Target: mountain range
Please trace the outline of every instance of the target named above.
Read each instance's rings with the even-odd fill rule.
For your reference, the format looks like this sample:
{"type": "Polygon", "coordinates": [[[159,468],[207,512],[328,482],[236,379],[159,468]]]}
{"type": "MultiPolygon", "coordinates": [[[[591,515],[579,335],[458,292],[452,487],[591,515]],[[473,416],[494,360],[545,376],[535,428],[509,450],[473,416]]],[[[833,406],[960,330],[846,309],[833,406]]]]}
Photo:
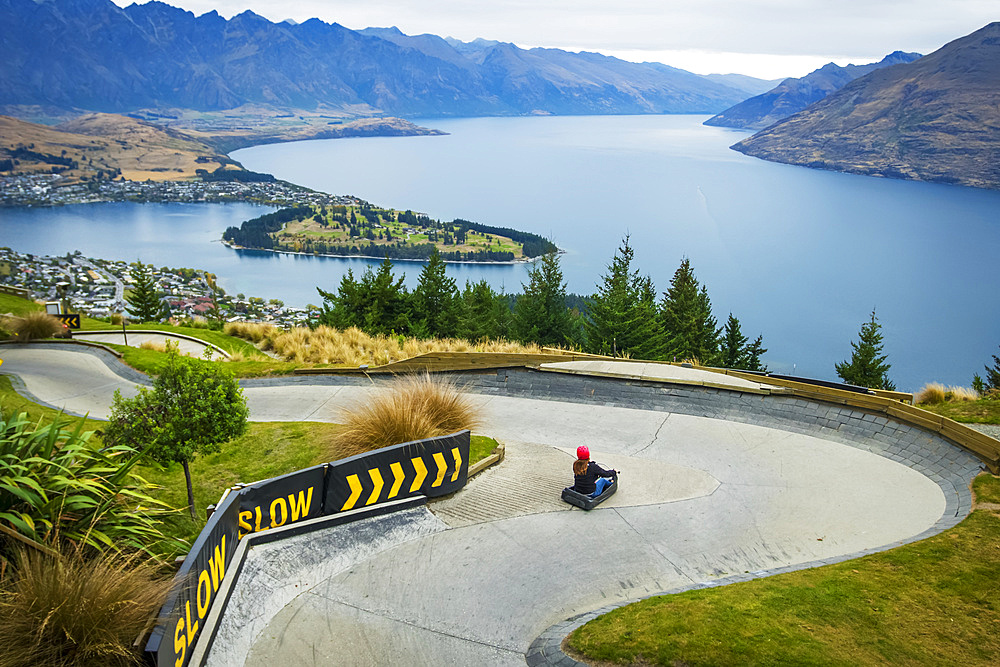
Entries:
{"type": "Polygon", "coordinates": [[[921,54],[895,51],[878,62],[861,65],[839,66],[831,62],[803,77],[786,79],[773,89],[739,103],[704,122],[705,125],[760,130],[800,111],[850,82],[875,70],[892,65],[911,62],[919,58],[921,54]]]}
{"type": "Polygon", "coordinates": [[[913,62],[879,69],[853,81],[800,112],[736,144],[733,148],[748,155],[785,163],[871,175],[940,182],[1000,189],[1000,22],[994,22],[969,35],[950,42],[938,50],[913,62]]]}
{"type": "Polygon", "coordinates": [[[393,28],[357,31],[318,20],[274,23],[248,10],[228,20],[213,11],[200,16],[157,1],[120,8],[109,0],[0,0],[0,111],[24,116],[24,109],[81,110],[122,113],[145,109],[227,110],[253,104],[285,109],[325,110],[344,118],[385,114],[404,117],[565,114],[715,113],[765,89],[767,83],[747,77],[705,77],[657,63],[632,63],[594,53],[575,53],[554,49],[523,49],[508,43],[480,40],[467,43],[430,35],[408,36],[393,28]]]}

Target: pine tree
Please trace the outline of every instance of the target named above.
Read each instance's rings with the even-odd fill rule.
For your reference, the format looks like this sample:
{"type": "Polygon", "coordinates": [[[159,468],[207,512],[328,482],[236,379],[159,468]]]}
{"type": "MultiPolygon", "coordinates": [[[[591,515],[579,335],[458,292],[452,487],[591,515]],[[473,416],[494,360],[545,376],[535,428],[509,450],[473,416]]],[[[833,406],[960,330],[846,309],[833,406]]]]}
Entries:
{"type": "Polygon", "coordinates": [[[343,330],[352,327],[364,328],[365,296],[362,292],[360,283],[354,278],[353,271],[349,268],[346,274],[342,278],[337,293],[328,292],[316,287],[323,300],[323,307],[318,317],[318,323],[343,330]]]}
{"type": "Polygon", "coordinates": [[[724,327],[720,349],[720,364],[723,368],[736,369],[742,369],[749,341],[747,337],[742,334],[739,320],[731,313],[724,327]]]}
{"type": "Polygon", "coordinates": [[[988,390],[1000,390],[1000,358],[996,355],[991,355],[994,362],[993,367],[985,366],[986,376],[984,387],[988,390]]]}
{"type": "Polygon", "coordinates": [[[721,338],[718,364],[726,368],[764,372],[768,369],[760,363],[760,356],[768,351],[762,345],[762,336],[758,336],[752,343],[742,332],[740,322],[734,315],[730,313],[721,338]]]}
{"type": "Polygon", "coordinates": [[[510,320],[510,312],[506,296],[495,292],[484,279],[474,283],[467,282],[461,296],[461,311],[459,319],[458,336],[474,342],[484,340],[497,339],[506,334],[506,329],[502,334],[501,325],[507,326],[508,322],[501,322],[501,318],[510,320]]]}
{"type": "Polygon", "coordinates": [[[862,325],[857,343],[851,341],[853,352],[850,360],[835,365],[836,374],[846,383],[868,388],[895,391],[895,385],[888,379],[888,372],[891,367],[887,362],[887,356],[883,354],[883,338],[874,308],[870,320],[862,325]]]}
{"type": "Polygon", "coordinates": [[[565,303],[566,289],[557,254],[551,253],[542,257],[540,261],[529,270],[529,285],[521,284],[525,292],[518,296],[514,309],[512,326],[514,337],[523,342],[534,342],[540,345],[566,345],[570,332],[570,315],[565,303]]]}
{"type": "Polygon", "coordinates": [[[693,359],[706,366],[716,363],[721,332],[711,311],[711,303],[705,286],[700,286],[692,270],[688,259],[684,258],[673,276],[669,289],[664,293],[659,310],[659,320],[666,337],[667,358],[674,360],[693,359]]]}
{"type": "Polygon", "coordinates": [[[371,334],[406,334],[411,332],[410,317],[410,295],[403,284],[405,274],[395,279],[392,262],[386,257],[375,273],[369,268],[362,277],[361,286],[362,294],[368,296],[364,305],[364,330],[371,334]]]}
{"type": "Polygon", "coordinates": [[[650,279],[639,275],[638,270],[632,271],[631,264],[634,254],[626,234],[596,292],[590,299],[587,319],[584,324],[588,351],[600,354],[622,354],[641,359],[655,359],[661,357],[663,350],[663,333],[656,318],[655,290],[650,279]]]}
{"type": "Polygon", "coordinates": [[[146,265],[137,260],[131,271],[134,282],[131,292],[124,297],[130,307],[126,309],[130,317],[137,322],[157,322],[169,316],[169,309],[161,300],[163,293],[156,289],[156,282],[153,272],[153,265],[146,265]]]}
{"type": "Polygon", "coordinates": [[[428,262],[423,268],[419,277],[417,286],[412,295],[412,318],[428,336],[442,338],[455,336],[458,323],[460,305],[455,280],[447,276],[445,270],[446,264],[441,258],[436,246],[432,251],[428,262]]]}

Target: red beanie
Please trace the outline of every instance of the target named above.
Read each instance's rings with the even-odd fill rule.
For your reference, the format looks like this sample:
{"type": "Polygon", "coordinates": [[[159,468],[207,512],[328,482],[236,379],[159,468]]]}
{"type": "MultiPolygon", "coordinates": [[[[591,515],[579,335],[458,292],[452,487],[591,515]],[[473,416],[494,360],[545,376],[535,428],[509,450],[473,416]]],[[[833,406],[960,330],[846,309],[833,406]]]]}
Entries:
{"type": "Polygon", "coordinates": [[[582,445],[577,448],[577,458],[583,460],[589,460],[590,456],[589,447],[582,445]]]}

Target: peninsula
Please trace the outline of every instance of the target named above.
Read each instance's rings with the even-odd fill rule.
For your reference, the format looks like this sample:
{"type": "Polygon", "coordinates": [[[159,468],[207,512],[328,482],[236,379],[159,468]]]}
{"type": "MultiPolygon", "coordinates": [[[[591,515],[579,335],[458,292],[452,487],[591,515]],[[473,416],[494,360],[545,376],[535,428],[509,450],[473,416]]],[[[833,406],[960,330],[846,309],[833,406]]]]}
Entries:
{"type": "Polygon", "coordinates": [[[308,205],[290,207],[246,221],[239,227],[228,227],[223,236],[224,243],[233,247],[329,256],[353,256],[413,260],[427,260],[436,249],[446,262],[493,262],[506,263],[524,261],[558,250],[554,244],[538,235],[506,228],[493,227],[461,219],[443,222],[415,212],[380,208],[356,199],[356,204],[308,205]]]}

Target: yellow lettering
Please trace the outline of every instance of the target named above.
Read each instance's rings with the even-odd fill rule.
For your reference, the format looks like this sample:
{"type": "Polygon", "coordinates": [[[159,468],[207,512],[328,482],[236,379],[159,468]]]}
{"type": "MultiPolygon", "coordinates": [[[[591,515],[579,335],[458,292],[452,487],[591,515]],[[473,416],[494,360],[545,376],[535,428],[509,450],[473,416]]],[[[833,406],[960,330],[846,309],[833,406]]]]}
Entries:
{"type": "Polygon", "coordinates": [[[288,509],[284,498],[278,497],[270,504],[271,528],[279,527],[288,521],[288,509]],[[277,515],[276,508],[280,507],[282,516],[280,522],[277,519],[277,515]]]}
{"type": "Polygon", "coordinates": [[[258,506],[254,508],[255,523],[254,526],[254,532],[260,532],[261,530],[266,530],[267,529],[266,525],[263,529],[261,527],[261,521],[262,517],[261,508],[258,506]]]}
{"type": "Polygon", "coordinates": [[[176,625],[175,630],[174,644],[175,652],[175,657],[179,652],[179,657],[176,658],[175,663],[175,667],[180,667],[182,666],[186,656],[186,648],[187,646],[185,638],[183,634],[184,630],[184,618],[179,618],[176,625]]]}
{"type": "Polygon", "coordinates": [[[190,600],[187,600],[185,606],[186,620],[187,630],[186,634],[187,638],[187,645],[189,646],[193,645],[193,640],[199,629],[199,624],[198,620],[195,620],[194,624],[191,623],[191,613],[190,600]]]}
{"type": "Polygon", "coordinates": [[[238,524],[240,529],[239,536],[240,539],[247,534],[252,531],[252,525],[249,523],[253,513],[249,511],[243,511],[239,513],[238,520],[238,524]]]}
{"type": "Polygon", "coordinates": [[[217,592],[225,573],[226,536],[223,534],[220,546],[216,546],[214,550],[214,557],[209,558],[209,563],[212,579],[213,588],[217,592]]]}
{"type": "Polygon", "coordinates": [[[206,615],[211,602],[212,590],[208,570],[202,570],[199,576],[197,588],[197,607],[199,619],[203,619],[206,615]],[[202,593],[204,587],[204,597],[202,593]]]}
{"type": "Polygon", "coordinates": [[[312,500],[314,487],[309,487],[307,492],[299,491],[297,495],[291,493],[288,497],[289,503],[291,509],[292,522],[297,521],[301,518],[305,518],[308,514],[312,500]]]}

